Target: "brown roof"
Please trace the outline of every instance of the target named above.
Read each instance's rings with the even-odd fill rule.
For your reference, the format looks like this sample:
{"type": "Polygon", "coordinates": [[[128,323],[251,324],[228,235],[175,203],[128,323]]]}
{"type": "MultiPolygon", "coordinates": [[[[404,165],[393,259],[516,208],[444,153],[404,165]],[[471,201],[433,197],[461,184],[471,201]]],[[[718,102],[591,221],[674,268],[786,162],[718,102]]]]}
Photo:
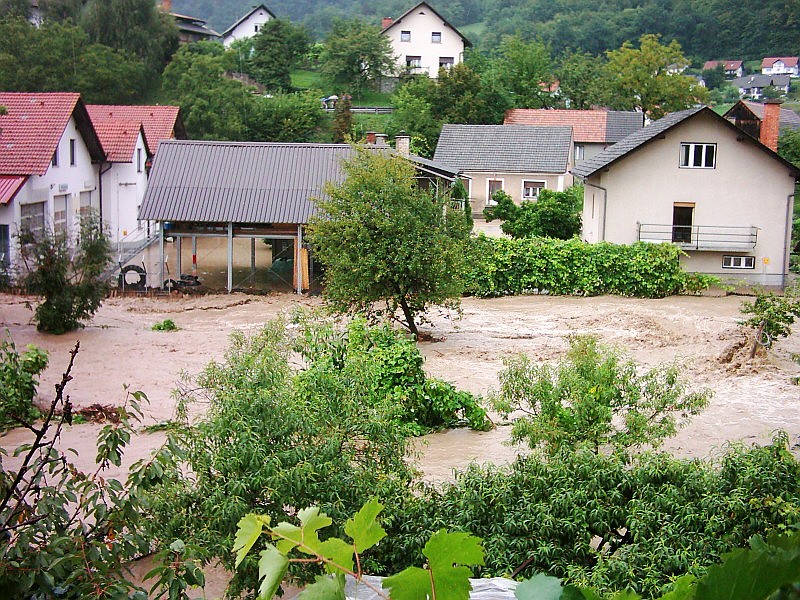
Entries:
{"type": "Polygon", "coordinates": [[[643,114],[630,111],[586,110],[551,109],[510,109],[505,114],[504,125],[572,126],[573,132],[573,140],[578,143],[613,143],[635,131],[643,126],[643,114]]]}
{"type": "Polygon", "coordinates": [[[96,125],[105,122],[138,122],[142,124],[148,146],[154,154],[160,142],[172,139],[185,139],[186,135],[180,115],[180,107],[167,105],[163,106],[103,105],[87,105],[87,109],[92,120],[96,125]]]}
{"type": "Polygon", "coordinates": [[[767,57],[762,60],[761,69],[770,68],[778,61],[782,61],[785,65],[790,67],[798,65],[798,57],[767,57]]]}
{"type": "Polygon", "coordinates": [[[710,70],[715,69],[718,65],[722,64],[724,71],[734,71],[742,67],[743,62],[740,60],[713,60],[711,61],[706,61],[703,66],[703,70],[710,70]]]}

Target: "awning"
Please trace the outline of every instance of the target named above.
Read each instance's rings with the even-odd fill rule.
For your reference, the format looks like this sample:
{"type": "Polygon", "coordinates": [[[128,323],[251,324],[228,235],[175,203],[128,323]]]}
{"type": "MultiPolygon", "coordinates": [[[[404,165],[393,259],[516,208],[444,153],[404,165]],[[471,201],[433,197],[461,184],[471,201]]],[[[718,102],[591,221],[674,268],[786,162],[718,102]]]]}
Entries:
{"type": "Polygon", "coordinates": [[[8,204],[14,197],[18,191],[26,181],[28,177],[26,176],[0,176],[0,205],[8,204]]]}

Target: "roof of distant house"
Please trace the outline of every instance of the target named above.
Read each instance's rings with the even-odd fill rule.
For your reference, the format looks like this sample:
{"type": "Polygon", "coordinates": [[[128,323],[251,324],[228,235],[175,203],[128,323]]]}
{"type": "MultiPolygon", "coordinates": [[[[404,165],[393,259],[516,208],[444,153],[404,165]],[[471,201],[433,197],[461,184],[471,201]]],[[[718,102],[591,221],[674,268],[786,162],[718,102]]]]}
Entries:
{"type": "Polygon", "coordinates": [[[568,167],[571,149],[572,130],[569,126],[547,127],[524,125],[476,125],[444,124],[433,159],[463,171],[542,173],[565,173],[568,167]]]}
{"type": "Polygon", "coordinates": [[[731,80],[731,85],[738,88],[745,89],[770,87],[768,86],[784,87],[790,84],[791,80],[789,75],[783,74],[775,75],[753,74],[731,80]]]}
{"type": "MultiPolygon", "coordinates": [[[[732,128],[737,132],[742,132],[738,127],[706,106],[702,106],[671,113],[635,133],[630,135],[597,155],[579,163],[570,171],[575,175],[582,178],[591,176],[647,144],[678,125],[702,113],[710,116],[725,127],[732,128]]],[[[796,177],[800,176],[800,170],[792,164],[755,139],[748,136],[747,139],[755,143],[758,149],[763,151],[790,168],[792,174],[796,177]]]]}
{"type": "Polygon", "coordinates": [[[174,138],[185,139],[186,134],[181,117],[180,107],[167,105],[161,106],[109,105],[90,105],[86,106],[93,123],[114,122],[138,122],[142,124],[146,140],[151,152],[155,153],[160,142],[174,138]]]}
{"type": "Polygon", "coordinates": [[[738,69],[743,66],[743,61],[739,60],[713,60],[709,61],[706,61],[703,66],[703,70],[710,70],[715,69],[718,65],[722,65],[725,71],[734,71],[738,69]]]}
{"type": "Polygon", "coordinates": [[[798,65],[798,57],[767,57],[762,60],[761,68],[771,68],[775,62],[782,61],[785,65],[790,67],[798,65]]]}
{"type": "Polygon", "coordinates": [[[267,12],[271,19],[277,19],[276,15],[263,4],[258,4],[260,5],[253,6],[253,8],[231,25],[222,33],[222,37],[226,37],[230,33],[238,26],[251,16],[252,14],[261,9],[267,12]]]}
{"type": "Polygon", "coordinates": [[[169,14],[175,19],[177,28],[181,31],[198,34],[207,37],[221,37],[220,34],[206,25],[206,20],[196,17],[169,12],[169,14]]]}
{"type": "Polygon", "coordinates": [[[151,154],[141,122],[128,121],[102,121],[95,123],[95,128],[106,153],[107,161],[124,163],[133,162],[134,152],[139,135],[141,134],[144,140],[146,154],[151,154]]]}
{"type": "Polygon", "coordinates": [[[573,132],[573,138],[576,143],[614,143],[643,127],[644,116],[641,112],[626,111],[550,109],[510,109],[505,113],[504,125],[572,126],[573,132]]]}
{"type": "MultiPolygon", "coordinates": [[[[793,110],[785,108],[780,108],[780,118],[779,122],[781,128],[800,129],[800,116],[793,110]]],[[[764,105],[757,102],[747,100],[743,100],[742,103],[757,117],[763,121],[764,117],[764,105]]]]}
{"type": "Polygon", "coordinates": [[[381,32],[382,34],[401,22],[402,20],[413,12],[425,6],[429,10],[448,27],[456,32],[462,39],[466,47],[471,47],[472,43],[455,27],[443,17],[429,4],[423,1],[414,6],[408,10],[399,17],[395,19],[389,24],[382,28],[381,32]]]}
{"type": "Polygon", "coordinates": [[[85,106],[77,93],[40,93],[0,92],[0,104],[6,108],[6,114],[0,116],[0,175],[44,175],[50,166],[59,141],[63,135],[70,118],[74,117],[76,125],[86,144],[93,161],[100,162],[104,160],[105,154],[85,106]]]}

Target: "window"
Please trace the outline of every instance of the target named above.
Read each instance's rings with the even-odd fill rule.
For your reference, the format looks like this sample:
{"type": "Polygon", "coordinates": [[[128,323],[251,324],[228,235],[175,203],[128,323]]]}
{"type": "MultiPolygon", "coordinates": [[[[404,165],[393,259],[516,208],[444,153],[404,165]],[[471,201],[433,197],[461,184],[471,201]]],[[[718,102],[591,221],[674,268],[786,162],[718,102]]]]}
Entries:
{"type": "Polygon", "coordinates": [[[523,182],[522,195],[523,199],[537,199],[542,189],[545,189],[547,183],[543,181],[527,181],[527,180],[523,182]]]}
{"type": "Polygon", "coordinates": [[[421,68],[422,64],[421,63],[421,56],[406,56],[406,68],[421,68]]]}
{"type": "Polygon", "coordinates": [[[58,195],[53,197],[54,209],[54,214],[53,223],[54,233],[64,236],[68,233],[68,195],[58,195]]]}
{"type": "Polygon", "coordinates": [[[755,256],[750,256],[723,255],[722,262],[722,268],[743,269],[754,269],[755,265],[755,256]]]}
{"type": "Polygon", "coordinates": [[[76,166],[76,139],[70,139],[69,142],[70,164],[70,166],[76,166]]]}
{"type": "Polygon", "coordinates": [[[10,225],[0,225],[0,268],[8,268],[10,265],[10,225]]]}
{"type": "Polygon", "coordinates": [[[258,33],[259,31],[259,27],[261,27],[257,24],[255,24],[254,27],[255,33],[258,33]]]}
{"type": "Polygon", "coordinates": [[[400,41],[403,42],[410,42],[411,40],[411,32],[409,31],[401,31],[400,34],[400,41]]]}
{"type": "Polygon", "coordinates": [[[574,162],[576,163],[584,159],[584,153],[585,149],[583,145],[575,144],[574,147],[574,162]]]}
{"type": "Polygon", "coordinates": [[[673,211],[672,242],[681,243],[691,243],[692,239],[692,227],[694,203],[675,203],[673,211]]]}
{"type": "Polygon", "coordinates": [[[81,191],[80,194],[80,203],[79,212],[82,217],[87,215],[90,213],[92,206],[92,191],[81,191]]]}
{"type": "Polygon", "coordinates": [[[502,179],[487,179],[487,197],[486,201],[487,205],[494,205],[495,203],[492,199],[493,194],[498,191],[503,191],[503,183],[504,183],[502,179]]]}
{"type": "Polygon", "coordinates": [[[39,203],[24,204],[20,206],[21,214],[21,221],[20,226],[21,230],[30,232],[34,234],[40,234],[44,231],[45,215],[45,202],[37,202],[39,203]]]}
{"type": "Polygon", "coordinates": [[[441,43],[442,39],[442,35],[441,32],[432,32],[431,37],[431,43],[441,43]]]}
{"type": "Polygon", "coordinates": [[[692,143],[681,143],[680,168],[715,168],[716,152],[716,144],[692,143]]]}
{"type": "Polygon", "coordinates": [[[439,60],[439,67],[448,69],[452,67],[454,64],[454,57],[440,57],[439,60]]]}
{"type": "Polygon", "coordinates": [[[142,158],[142,150],[141,148],[137,148],[137,172],[141,173],[143,169],[142,158]]]}
{"type": "Polygon", "coordinates": [[[53,167],[57,167],[59,163],[59,151],[58,146],[57,146],[53,155],[51,163],[53,167]]]}

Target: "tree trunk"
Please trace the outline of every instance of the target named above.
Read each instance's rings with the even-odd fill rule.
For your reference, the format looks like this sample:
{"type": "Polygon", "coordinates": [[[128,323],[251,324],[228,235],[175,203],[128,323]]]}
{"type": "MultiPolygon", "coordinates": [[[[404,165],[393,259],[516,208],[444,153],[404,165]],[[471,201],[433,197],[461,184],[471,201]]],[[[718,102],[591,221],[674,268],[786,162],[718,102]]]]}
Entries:
{"type": "Polygon", "coordinates": [[[415,336],[419,334],[414,320],[414,316],[406,300],[405,296],[400,296],[400,305],[403,311],[408,329],[412,332],[415,336]]]}

